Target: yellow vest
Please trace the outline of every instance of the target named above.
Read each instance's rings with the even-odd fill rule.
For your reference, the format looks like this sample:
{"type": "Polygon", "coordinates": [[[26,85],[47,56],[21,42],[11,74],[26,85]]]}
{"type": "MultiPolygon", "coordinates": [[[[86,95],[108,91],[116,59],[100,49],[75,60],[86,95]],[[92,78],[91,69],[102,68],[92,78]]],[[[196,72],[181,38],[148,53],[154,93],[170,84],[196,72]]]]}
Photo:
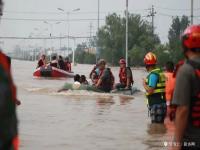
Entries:
{"type": "Polygon", "coordinates": [[[165,78],[166,80],[164,73],[160,68],[155,68],[157,69],[152,70],[148,76],[147,75],[146,82],[148,86],[149,84],[149,78],[151,74],[155,74],[158,75],[158,81],[156,86],[153,92],[151,93],[146,92],[146,96],[148,96],[159,93],[162,93],[160,94],[165,93],[165,78]]]}

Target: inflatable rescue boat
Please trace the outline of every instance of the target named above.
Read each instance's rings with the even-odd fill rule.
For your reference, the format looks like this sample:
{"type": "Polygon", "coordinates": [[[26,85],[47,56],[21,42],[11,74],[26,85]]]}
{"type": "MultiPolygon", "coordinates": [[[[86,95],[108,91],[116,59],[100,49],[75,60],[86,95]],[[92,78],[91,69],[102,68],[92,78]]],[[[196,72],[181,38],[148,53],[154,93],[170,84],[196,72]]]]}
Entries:
{"type": "Polygon", "coordinates": [[[74,77],[74,73],[73,72],[69,72],[64,70],[62,70],[58,68],[49,66],[44,66],[46,67],[41,67],[37,68],[33,74],[34,77],[52,77],[57,78],[66,77],[70,77],[68,78],[74,77]]]}

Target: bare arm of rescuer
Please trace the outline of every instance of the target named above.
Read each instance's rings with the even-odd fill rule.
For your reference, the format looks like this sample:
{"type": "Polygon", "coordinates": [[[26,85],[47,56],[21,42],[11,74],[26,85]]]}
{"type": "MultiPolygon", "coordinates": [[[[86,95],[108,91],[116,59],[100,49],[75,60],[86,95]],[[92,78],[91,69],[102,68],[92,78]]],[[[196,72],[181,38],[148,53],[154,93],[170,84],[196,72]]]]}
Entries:
{"type": "Polygon", "coordinates": [[[175,146],[174,150],[180,150],[181,148],[180,144],[182,141],[185,130],[187,126],[189,112],[189,108],[186,106],[178,106],[177,108],[176,115],[175,126],[177,127],[175,131],[175,136],[174,138],[176,139],[174,139],[177,146],[175,146]]]}
{"type": "Polygon", "coordinates": [[[153,87],[149,87],[146,83],[146,81],[147,80],[143,79],[143,86],[145,89],[147,93],[153,93],[154,92],[154,88],[153,87]]]}
{"type": "Polygon", "coordinates": [[[94,86],[99,87],[102,82],[102,79],[99,79],[96,85],[94,86]]]}

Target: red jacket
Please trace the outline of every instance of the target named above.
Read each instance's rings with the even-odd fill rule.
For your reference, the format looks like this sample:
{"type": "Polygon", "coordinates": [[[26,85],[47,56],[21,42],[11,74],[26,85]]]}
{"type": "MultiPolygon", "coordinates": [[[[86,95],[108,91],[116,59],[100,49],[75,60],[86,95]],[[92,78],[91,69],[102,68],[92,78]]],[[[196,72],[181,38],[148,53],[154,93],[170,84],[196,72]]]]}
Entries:
{"type": "Polygon", "coordinates": [[[0,121],[1,119],[0,128],[0,139],[1,143],[0,145],[0,149],[9,149],[18,150],[18,146],[19,142],[17,134],[18,134],[17,127],[16,107],[16,88],[13,82],[11,75],[10,68],[10,64],[8,60],[8,57],[5,55],[0,51],[0,85],[2,89],[3,87],[3,91],[0,92],[1,99],[0,108],[0,121]]]}

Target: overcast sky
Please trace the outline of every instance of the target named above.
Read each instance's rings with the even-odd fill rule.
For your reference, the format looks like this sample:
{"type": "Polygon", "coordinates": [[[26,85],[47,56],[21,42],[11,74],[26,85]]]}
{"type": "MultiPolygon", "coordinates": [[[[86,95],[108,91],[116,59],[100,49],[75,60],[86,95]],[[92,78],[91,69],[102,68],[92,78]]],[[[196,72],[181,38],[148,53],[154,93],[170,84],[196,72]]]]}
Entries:
{"type": "MultiPolygon", "coordinates": [[[[62,20],[67,18],[67,14],[57,10],[57,8],[61,8],[66,11],[72,11],[73,9],[80,8],[80,11],[71,13],[70,16],[70,36],[90,36],[90,24],[92,24],[92,34],[94,35],[97,29],[97,20],[86,20],[89,19],[97,19],[97,0],[4,0],[5,4],[4,9],[4,15],[2,18],[31,19],[41,19],[41,21],[19,20],[1,20],[0,32],[0,36],[19,36],[23,37],[34,36],[48,36],[52,32],[53,36],[67,35],[67,23],[63,21],[59,23],[58,21],[49,21],[50,24],[52,24],[53,29],[51,29],[50,25],[43,22],[49,19],[62,20]],[[83,20],[80,19],[87,19],[83,20]]],[[[149,9],[153,4],[155,6],[155,10],[157,13],[155,16],[155,24],[156,32],[159,36],[162,42],[167,42],[167,36],[170,24],[171,24],[172,16],[180,15],[190,15],[190,0],[129,0],[129,9],[131,13],[136,13],[140,14],[144,16],[148,15],[149,9]]],[[[109,13],[115,12],[124,15],[123,12],[125,9],[125,4],[126,0],[100,0],[100,18],[105,20],[105,16],[109,13]]],[[[43,40],[34,40],[30,41],[24,40],[0,40],[5,42],[3,45],[1,41],[1,45],[5,51],[6,50],[10,51],[17,43],[25,47],[30,45],[34,46],[39,45],[47,47],[51,44],[50,40],[45,41],[43,40]]],[[[200,16],[200,0],[194,0],[194,16],[200,16]]],[[[60,47],[60,41],[53,41],[53,47],[60,47]]],[[[200,22],[200,17],[194,17],[194,23],[199,24],[200,22]]],[[[61,40],[61,47],[67,44],[66,40],[61,40]]],[[[100,20],[100,25],[104,25],[104,20],[100,20]]],[[[83,39],[75,41],[78,43],[83,41],[87,39],[83,39]]],[[[144,17],[144,18],[151,22],[151,19],[144,17]]],[[[70,41],[70,45],[72,45],[74,41],[70,41]]]]}

